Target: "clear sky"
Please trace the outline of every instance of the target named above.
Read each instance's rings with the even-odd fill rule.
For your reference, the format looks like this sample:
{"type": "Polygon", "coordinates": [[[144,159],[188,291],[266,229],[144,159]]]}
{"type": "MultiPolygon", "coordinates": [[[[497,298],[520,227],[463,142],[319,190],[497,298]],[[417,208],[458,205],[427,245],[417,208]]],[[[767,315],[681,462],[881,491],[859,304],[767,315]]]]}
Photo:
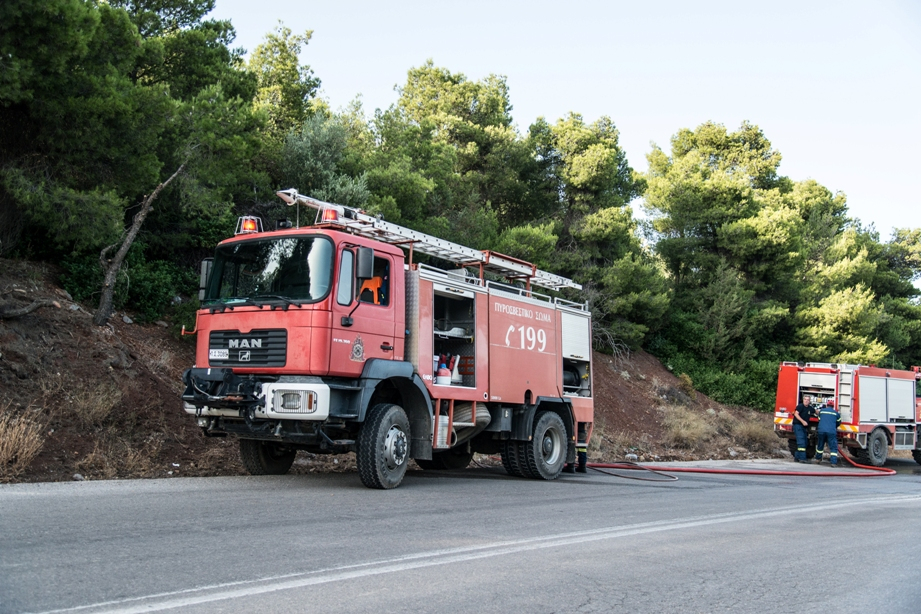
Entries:
{"type": "Polygon", "coordinates": [[[813,178],[829,189],[846,193],[851,215],[876,226],[885,241],[894,227],[921,227],[921,4],[918,0],[745,2],[709,0],[685,1],[506,0],[418,1],[218,0],[212,17],[231,20],[238,34],[235,44],[251,51],[280,20],[294,31],[314,30],[313,39],[300,58],[322,81],[321,95],[337,110],[360,94],[367,114],[389,106],[398,99],[394,87],[404,83],[408,69],[432,59],[436,65],[477,80],[492,73],[506,76],[515,120],[522,134],[539,115],[552,122],[574,110],[590,122],[605,114],[615,122],[631,166],[643,171],[652,141],[668,151],[671,135],[711,119],[735,130],[745,119],[759,126],[784,158],[779,171],[795,180],[813,178]]]}

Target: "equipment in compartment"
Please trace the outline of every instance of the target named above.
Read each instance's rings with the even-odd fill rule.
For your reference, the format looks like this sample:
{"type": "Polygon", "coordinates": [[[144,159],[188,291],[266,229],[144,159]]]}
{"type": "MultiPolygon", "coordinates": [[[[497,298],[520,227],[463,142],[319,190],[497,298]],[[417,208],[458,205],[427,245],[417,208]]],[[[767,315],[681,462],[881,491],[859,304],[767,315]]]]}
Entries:
{"type": "Polygon", "coordinates": [[[563,391],[565,395],[582,396],[591,396],[589,370],[589,363],[586,361],[580,361],[565,359],[563,361],[563,391]]]}
{"type": "Polygon", "coordinates": [[[440,367],[443,363],[449,374],[446,379],[436,378],[436,384],[471,387],[475,386],[474,368],[475,352],[474,338],[475,324],[475,299],[471,293],[457,290],[447,286],[436,287],[433,303],[434,324],[433,339],[433,354],[440,367]]]}

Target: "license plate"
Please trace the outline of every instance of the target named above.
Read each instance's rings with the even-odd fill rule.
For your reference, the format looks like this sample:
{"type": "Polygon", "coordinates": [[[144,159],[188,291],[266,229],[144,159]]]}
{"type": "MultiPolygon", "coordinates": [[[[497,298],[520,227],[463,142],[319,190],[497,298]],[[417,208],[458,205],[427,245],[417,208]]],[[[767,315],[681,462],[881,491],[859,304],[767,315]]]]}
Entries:
{"type": "Polygon", "coordinates": [[[229,349],[209,349],[209,359],[224,360],[229,359],[229,349]]]}

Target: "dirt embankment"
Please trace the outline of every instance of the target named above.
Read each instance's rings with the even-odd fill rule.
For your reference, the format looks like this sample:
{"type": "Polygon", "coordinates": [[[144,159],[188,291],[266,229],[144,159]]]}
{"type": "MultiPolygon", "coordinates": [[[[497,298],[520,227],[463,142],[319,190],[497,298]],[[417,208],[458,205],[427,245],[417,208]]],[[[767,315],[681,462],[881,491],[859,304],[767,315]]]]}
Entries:
{"type": "MultiPolygon", "coordinates": [[[[203,437],[180,403],[180,373],[194,361],[192,338],[180,338],[171,323],[138,324],[131,321],[131,313],[115,313],[107,327],[95,327],[91,321],[91,306],[75,304],[56,282],[57,271],[47,265],[0,259],[0,314],[21,311],[38,301],[43,305],[15,318],[0,318],[0,481],[55,481],[77,479],[98,479],[241,474],[244,470],[238,460],[235,440],[203,437]]],[[[595,353],[596,426],[590,453],[593,460],[622,460],[632,454],[639,460],[713,458],[784,455],[770,429],[770,417],[741,408],[726,408],[700,395],[643,351],[622,358],[595,353]]],[[[351,457],[327,458],[301,453],[293,471],[348,471],[354,466],[351,457]]]]}

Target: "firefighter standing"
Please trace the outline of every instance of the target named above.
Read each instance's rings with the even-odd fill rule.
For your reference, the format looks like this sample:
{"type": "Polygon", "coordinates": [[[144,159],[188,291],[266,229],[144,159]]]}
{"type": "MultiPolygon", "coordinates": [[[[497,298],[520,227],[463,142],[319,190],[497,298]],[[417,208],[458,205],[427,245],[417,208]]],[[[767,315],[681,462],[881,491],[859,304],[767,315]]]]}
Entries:
{"type": "Polygon", "coordinates": [[[836,466],[838,461],[837,428],[840,424],[841,420],[840,414],[836,409],[834,399],[829,399],[819,410],[819,421],[817,433],[816,458],[817,463],[821,462],[824,448],[827,442],[829,449],[829,458],[831,466],[836,466]]]}
{"type": "Polygon", "coordinates": [[[815,412],[811,404],[811,397],[808,395],[803,395],[801,403],[794,409],[793,424],[793,428],[796,439],[797,446],[797,450],[794,456],[795,462],[807,462],[807,450],[809,419],[815,416],[815,412]]]}
{"type": "Polygon", "coordinates": [[[586,440],[587,438],[586,423],[578,422],[578,432],[576,449],[577,453],[577,464],[566,463],[563,468],[563,472],[568,473],[587,473],[587,445],[586,440]]]}

